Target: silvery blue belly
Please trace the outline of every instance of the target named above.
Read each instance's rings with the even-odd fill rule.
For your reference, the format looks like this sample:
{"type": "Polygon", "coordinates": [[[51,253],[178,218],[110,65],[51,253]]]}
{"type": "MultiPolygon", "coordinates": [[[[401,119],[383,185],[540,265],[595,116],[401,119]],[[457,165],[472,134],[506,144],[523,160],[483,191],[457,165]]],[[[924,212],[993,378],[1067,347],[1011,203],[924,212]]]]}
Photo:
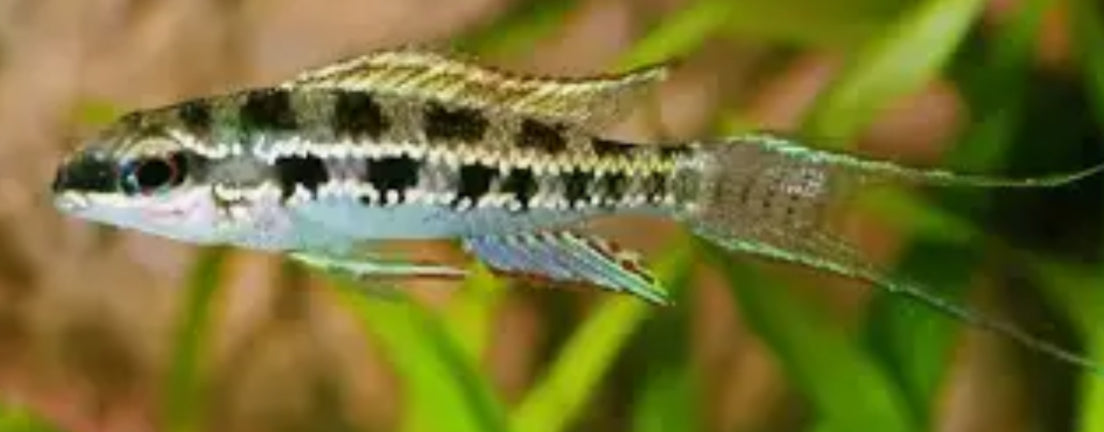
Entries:
{"type": "Polygon", "coordinates": [[[478,208],[460,211],[444,206],[417,204],[370,207],[359,203],[335,202],[316,202],[299,206],[295,211],[301,218],[334,234],[354,239],[422,239],[445,238],[500,234],[566,225],[606,212],[601,210],[562,210],[534,209],[523,213],[496,207],[478,208]]]}

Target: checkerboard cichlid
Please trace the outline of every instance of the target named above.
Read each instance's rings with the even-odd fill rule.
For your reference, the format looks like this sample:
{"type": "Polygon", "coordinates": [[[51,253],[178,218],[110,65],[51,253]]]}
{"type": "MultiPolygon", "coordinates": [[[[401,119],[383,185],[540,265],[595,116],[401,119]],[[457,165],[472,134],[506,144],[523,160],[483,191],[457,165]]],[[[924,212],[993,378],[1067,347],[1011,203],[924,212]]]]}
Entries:
{"type": "Polygon", "coordinates": [[[574,228],[600,216],[641,214],[681,221],[700,237],[726,248],[806,266],[867,281],[1066,360],[1086,365],[1084,358],[930,294],[914,283],[893,279],[837,236],[825,221],[828,210],[862,188],[889,182],[978,187],[1051,186],[1073,181],[1100,169],[1036,179],[1006,180],[919,169],[810,148],[784,136],[759,133],[665,145],[628,142],[603,137],[602,130],[669,73],[661,64],[621,74],[572,79],[528,77],[486,68],[448,56],[416,50],[381,51],[311,71],[279,85],[204,97],[124,116],[63,161],[53,186],[58,208],[75,216],[186,241],[284,252],[307,265],[359,275],[462,276],[463,270],[383,251],[379,241],[406,239],[460,239],[466,250],[500,273],[536,276],[555,281],[579,282],[627,292],[657,303],[666,303],[666,294],[632,252],[574,228]]]}

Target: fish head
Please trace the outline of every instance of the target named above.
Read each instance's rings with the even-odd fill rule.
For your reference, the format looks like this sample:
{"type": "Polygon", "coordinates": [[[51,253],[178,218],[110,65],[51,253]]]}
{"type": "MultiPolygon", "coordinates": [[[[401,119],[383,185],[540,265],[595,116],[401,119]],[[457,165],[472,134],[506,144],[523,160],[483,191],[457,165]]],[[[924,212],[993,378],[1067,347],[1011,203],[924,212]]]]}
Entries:
{"type": "Polygon", "coordinates": [[[208,159],[194,150],[194,136],[171,126],[144,121],[136,114],[121,119],[84,143],[64,159],[57,170],[52,186],[53,201],[61,212],[77,217],[122,228],[132,229],[194,243],[219,243],[224,234],[219,232],[219,210],[209,186],[203,179],[208,159]]]}

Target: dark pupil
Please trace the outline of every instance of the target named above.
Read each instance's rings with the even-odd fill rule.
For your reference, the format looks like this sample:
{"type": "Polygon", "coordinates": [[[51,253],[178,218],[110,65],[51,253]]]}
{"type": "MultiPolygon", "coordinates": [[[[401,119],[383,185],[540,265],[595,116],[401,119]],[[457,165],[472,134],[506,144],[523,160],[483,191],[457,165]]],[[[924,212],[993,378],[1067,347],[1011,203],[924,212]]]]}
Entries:
{"type": "Polygon", "coordinates": [[[146,191],[158,188],[171,182],[176,174],[174,169],[167,160],[160,159],[151,159],[140,162],[135,173],[135,178],[137,186],[142,190],[146,191]]]}

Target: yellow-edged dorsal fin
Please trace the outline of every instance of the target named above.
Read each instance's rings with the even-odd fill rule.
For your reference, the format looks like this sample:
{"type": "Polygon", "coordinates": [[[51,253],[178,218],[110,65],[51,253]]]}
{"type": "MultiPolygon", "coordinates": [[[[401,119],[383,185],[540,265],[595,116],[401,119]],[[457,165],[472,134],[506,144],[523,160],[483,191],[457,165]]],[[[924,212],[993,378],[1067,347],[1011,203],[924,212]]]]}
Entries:
{"type": "Polygon", "coordinates": [[[484,66],[452,56],[426,50],[403,49],[379,51],[306,72],[283,84],[287,88],[329,88],[389,93],[444,101],[461,105],[499,110],[593,127],[610,123],[618,119],[668,75],[668,66],[660,64],[644,67],[620,74],[567,78],[551,78],[520,75],[484,66]]]}

